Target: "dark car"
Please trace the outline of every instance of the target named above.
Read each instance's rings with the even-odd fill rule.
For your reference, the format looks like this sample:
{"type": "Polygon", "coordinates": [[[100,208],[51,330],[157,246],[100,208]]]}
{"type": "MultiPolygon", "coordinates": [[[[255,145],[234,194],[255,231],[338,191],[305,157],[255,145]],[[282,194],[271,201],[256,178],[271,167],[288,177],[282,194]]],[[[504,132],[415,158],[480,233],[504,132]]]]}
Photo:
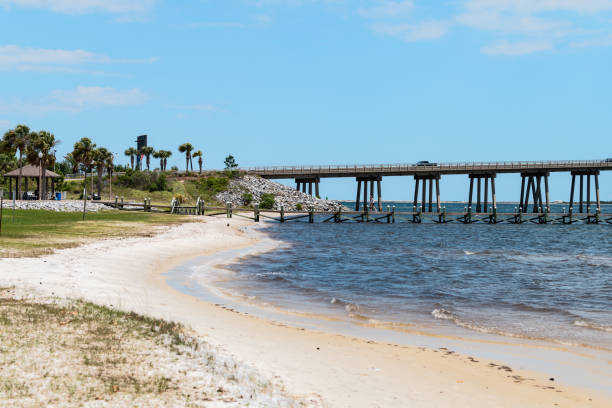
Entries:
{"type": "Polygon", "coordinates": [[[415,164],[418,166],[437,166],[437,163],[431,163],[428,161],[420,161],[415,164]]]}

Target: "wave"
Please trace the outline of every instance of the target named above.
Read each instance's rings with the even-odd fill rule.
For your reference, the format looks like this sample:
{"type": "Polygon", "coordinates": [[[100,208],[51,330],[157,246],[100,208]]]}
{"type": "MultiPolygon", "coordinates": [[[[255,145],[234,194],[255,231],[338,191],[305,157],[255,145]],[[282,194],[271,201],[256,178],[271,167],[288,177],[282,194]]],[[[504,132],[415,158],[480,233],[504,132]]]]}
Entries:
{"type": "Polygon", "coordinates": [[[589,266],[596,267],[607,267],[612,268],[612,258],[608,257],[591,255],[581,254],[576,255],[576,259],[583,262],[589,266]]]}
{"type": "Polygon", "coordinates": [[[612,326],[608,325],[603,325],[592,322],[587,321],[582,319],[578,319],[572,323],[576,326],[581,327],[593,330],[606,332],[611,333],[612,333],[612,326]]]}

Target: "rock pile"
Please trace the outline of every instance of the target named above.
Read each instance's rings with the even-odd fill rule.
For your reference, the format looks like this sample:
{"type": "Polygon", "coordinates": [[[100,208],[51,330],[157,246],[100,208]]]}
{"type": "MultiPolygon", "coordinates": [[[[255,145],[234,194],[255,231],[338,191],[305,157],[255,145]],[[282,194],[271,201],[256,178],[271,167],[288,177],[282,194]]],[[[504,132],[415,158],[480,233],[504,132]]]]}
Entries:
{"type": "MultiPolygon", "coordinates": [[[[15,201],[15,209],[26,209],[43,210],[61,212],[79,212],[83,211],[83,200],[66,200],[64,201],[15,201]]],[[[100,203],[89,201],[88,200],[86,208],[88,212],[97,212],[103,210],[112,209],[109,207],[100,203]]],[[[4,200],[4,205],[5,209],[9,209],[13,208],[13,201],[4,200]]]]}
{"type": "Polygon", "coordinates": [[[296,205],[301,204],[302,210],[307,211],[311,206],[316,211],[335,211],[342,206],[338,201],[320,199],[298,191],[293,188],[256,176],[246,175],[239,178],[231,180],[227,191],[217,194],[216,198],[223,203],[230,203],[235,207],[242,207],[246,205],[242,196],[246,193],[250,193],[253,198],[252,204],[258,204],[261,200],[263,194],[273,194],[275,198],[275,209],[279,210],[282,205],[286,211],[294,211],[298,209],[296,205]]]}

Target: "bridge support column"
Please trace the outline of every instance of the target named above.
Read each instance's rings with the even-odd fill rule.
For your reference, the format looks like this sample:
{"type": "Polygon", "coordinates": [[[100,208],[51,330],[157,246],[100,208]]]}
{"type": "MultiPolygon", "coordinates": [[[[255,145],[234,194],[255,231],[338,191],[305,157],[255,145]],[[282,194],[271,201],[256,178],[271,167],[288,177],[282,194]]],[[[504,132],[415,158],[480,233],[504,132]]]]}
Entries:
{"type": "Polygon", "coordinates": [[[594,176],[597,211],[601,210],[600,204],[599,187],[598,177],[600,172],[595,170],[583,170],[579,171],[571,171],[572,179],[570,194],[570,202],[569,206],[571,211],[573,209],[575,188],[576,182],[576,177],[579,176],[579,213],[583,213],[585,208],[584,195],[584,176],[586,176],[586,212],[589,213],[591,204],[591,176],[594,176]]]}
{"type": "Polygon", "coordinates": [[[382,176],[368,176],[364,177],[356,177],[357,185],[357,193],[355,211],[359,211],[361,206],[360,198],[361,187],[363,183],[363,206],[364,210],[374,210],[382,211],[382,190],[381,186],[382,176]],[[375,205],[374,196],[375,198],[374,184],[376,181],[377,199],[377,206],[375,205]],[[369,185],[369,195],[368,192],[368,183],[369,185]]]}
{"type": "Polygon", "coordinates": [[[320,178],[316,177],[314,178],[307,178],[295,179],[296,185],[296,191],[300,191],[300,187],[303,193],[306,193],[312,196],[313,194],[313,184],[315,188],[315,195],[319,198],[319,188],[320,178]]]}
{"type": "Polygon", "coordinates": [[[471,211],[473,201],[474,179],[477,181],[476,186],[477,191],[476,194],[476,202],[475,213],[488,213],[489,179],[491,182],[491,197],[494,209],[496,205],[495,181],[496,173],[483,173],[481,174],[469,174],[470,182],[470,187],[468,201],[468,210],[471,211]],[[481,179],[484,179],[484,188],[483,201],[481,201],[481,193],[483,185],[481,179]]]}
{"type": "Polygon", "coordinates": [[[549,173],[545,172],[529,172],[527,173],[521,173],[522,181],[520,208],[523,213],[527,213],[528,211],[530,196],[533,200],[533,213],[550,212],[550,207],[548,181],[549,173]],[[544,204],[542,194],[542,179],[544,179],[545,199],[545,207],[544,204]],[[526,192],[523,186],[525,185],[525,180],[527,180],[527,187],[526,192]]]}
{"type": "Polygon", "coordinates": [[[415,211],[417,210],[419,191],[419,186],[422,182],[421,203],[421,212],[433,212],[433,194],[434,182],[435,180],[436,196],[436,211],[441,212],[440,197],[440,188],[439,184],[440,176],[439,174],[420,174],[414,176],[415,183],[414,200],[413,204],[415,211]],[[428,189],[428,183],[429,185],[429,192],[428,189]]]}

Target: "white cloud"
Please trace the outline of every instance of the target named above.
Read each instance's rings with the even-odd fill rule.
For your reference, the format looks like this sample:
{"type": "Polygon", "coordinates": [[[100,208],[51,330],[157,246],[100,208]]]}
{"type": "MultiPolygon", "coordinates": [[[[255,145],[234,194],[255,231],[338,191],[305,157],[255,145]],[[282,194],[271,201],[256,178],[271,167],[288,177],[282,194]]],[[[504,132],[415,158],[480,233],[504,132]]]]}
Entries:
{"type": "Polygon", "coordinates": [[[485,46],[480,49],[484,54],[492,56],[516,56],[535,53],[538,52],[552,50],[554,46],[552,43],[544,41],[528,42],[530,41],[512,43],[505,41],[503,41],[496,44],[485,46]]]}
{"type": "Polygon", "coordinates": [[[377,33],[399,38],[407,42],[412,42],[437,39],[443,36],[448,32],[449,28],[448,23],[441,21],[427,21],[415,24],[402,24],[376,23],[371,26],[372,30],[377,33]]]}
{"type": "Polygon", "coordinates": [[[77,66],[97,64],[118,64],[141,63],[154,63],[158,58],[138,59],[114,59],[105,55],[83,50],[46,49],[27,47],[22,47],[15,45],[0,45],[0,70],[38,71],[43,72],[82,72],[77,66]]]}
{"type": "Polygon", "coordinates": [[[612,33],[605,36],[592,38],[578,41],[574,41],[570,43],[570,46],[574,48],[602,47],[612,46],[612,33]]]}
{"type": "Polygon", "coordinates": [[[184,110],[191,110],[204,112],[217,110],[217,109],[214,105],[206,104],[195,104],[191,105],[167,105],[168,108],[184,110]]]}
{"type": "Polygon", "coordinates": [[[109,87],[88,87],[82,86],[72,90],[54,90],[49,95],[38,102],[29,102],[17,101],[10,103],[0,103],[0,112],[13,112],[38,115],[55,112],[68,112],[75,113],[92,109],[117,106],[128,106],[141,105],[151,98],[141,90],[136,88],[128,89],[117,89],[109,87]]]}
{"type": "Polygon", "coordinates": [[[54,12],[72,14],[79,14],[99,12],[118,14],[141,13],[149,10],[155,5],[155,0],[0,0],[0,6],[14,6],[28,8],[49,10],[54,12]]]}
{"type": "Polygon", "coordinates": [[[378,0],[374,6],[358,9],[358,14],[363,17],[375,19],[392,18],[401,18],[410,15],[414,7],[413,1],[411,0],[396,1],[382,0],[378,0]]]}
{"type": "Polygon", "coordinates": [[[564,11],[579,13],[593,13],[612,10],[612,0],[468,0],[466,4],[467,8],[473,10],[490,10],[512,12],[523,14],[564,11]]]}

